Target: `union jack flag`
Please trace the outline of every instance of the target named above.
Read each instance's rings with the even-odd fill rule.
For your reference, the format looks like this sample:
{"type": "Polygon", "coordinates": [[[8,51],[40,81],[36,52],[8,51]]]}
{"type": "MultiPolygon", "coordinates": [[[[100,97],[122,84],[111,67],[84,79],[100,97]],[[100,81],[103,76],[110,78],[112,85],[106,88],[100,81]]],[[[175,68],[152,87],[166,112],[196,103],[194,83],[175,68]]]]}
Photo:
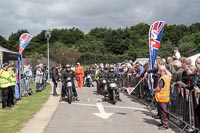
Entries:
{"type": "Polygon", "coordinates": [[[19,40],[20,44],[19,45],[19,53],[22,53],[27,46],[29,44],[33,37],[32,35],[27,33],[23,33],[20,37],[19,40]]]}
{"type": "MultiPolygon", "coordinates": [[[[150,70],[154,68],[156,59],[157,58],[157,54],[160,47],[160,43],[162,36],[163,30],[164,24],[165,26],[165,21],[156,21],[150,26],[149,33],[149,68],[150,70]]],[[[152,93],[153,87],[153,82],[154,82],[152,77],[152,73],[148,75],[149,79],[148,81],[149,85],[149,88],[152,93]]]]}

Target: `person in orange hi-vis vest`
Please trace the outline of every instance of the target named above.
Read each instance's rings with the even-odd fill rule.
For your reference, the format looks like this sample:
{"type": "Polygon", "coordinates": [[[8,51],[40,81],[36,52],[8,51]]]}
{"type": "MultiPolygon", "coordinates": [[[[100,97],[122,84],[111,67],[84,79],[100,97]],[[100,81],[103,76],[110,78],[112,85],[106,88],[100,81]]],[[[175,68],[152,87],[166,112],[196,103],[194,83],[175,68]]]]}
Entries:
{"type": "Polygon", "coordinates": [[[81,63],[77,63],[77,65],[75,69],[75,72],[77,76],[78,80],[78,87],[81,88],[83,87],[83,83],[84,71],[83,67],[79,64],[81,63]]]}
{"type": "Polygon", "coordinates": [[[161,119],[161,123],[158,126],[160,127],[157,129],[161,130],[165,130],[169,128],[169,114],[168,114],[170,97],[170,81],[171,79],[169,75],[167,75],[167,70],[165,66],[166,65],[160,65],[158,69],[159,69],[159,72],[161,76],[158,81],[158,85],[154,91],[155,95],[155,99],[157,103],[158,112],[160,112],[159,114],[161,119]]]}

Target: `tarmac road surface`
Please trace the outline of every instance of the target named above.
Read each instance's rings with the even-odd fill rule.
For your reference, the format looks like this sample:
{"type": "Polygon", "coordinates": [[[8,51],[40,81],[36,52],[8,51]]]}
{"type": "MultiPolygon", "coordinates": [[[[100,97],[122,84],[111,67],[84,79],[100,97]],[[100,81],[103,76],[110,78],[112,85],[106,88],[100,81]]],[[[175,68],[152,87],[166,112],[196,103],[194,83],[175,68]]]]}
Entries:
{"type": "Polygon", "coordinates": [[[152,113],[145,109],[145,106],[141,104],[134,101],[130,98],[125,95],[121,94],[122,102],[117,102],[115,106],[110,103],[106,102],[102,102],[102,95],[95,95],[96,87],[84,87],[81,89],[77,89],[80,101],[73,102],[71,105],[66,102],[60,102],[56,110],[52,116],[48,124],[44,130],[44,133],[132,133],[163,133],[170,133],[181,132],[170,124],[170,128],[167,130],[162,130],[164,131],[158,130],[157,124],[159,124],[159,121],[152,118],[152,113]]]}

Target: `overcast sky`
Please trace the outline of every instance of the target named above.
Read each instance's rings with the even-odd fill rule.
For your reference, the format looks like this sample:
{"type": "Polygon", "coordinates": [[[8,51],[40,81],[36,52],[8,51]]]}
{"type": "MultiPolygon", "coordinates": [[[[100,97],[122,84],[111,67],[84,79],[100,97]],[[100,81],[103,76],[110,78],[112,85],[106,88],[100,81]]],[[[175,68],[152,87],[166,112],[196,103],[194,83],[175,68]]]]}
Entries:
{"type": "Polygon", "coordinates": [[[35,35],[39,34],[43,30],[47,29],[60,28],[68,28],[75,27],[87,33],[87,32],[96,27],[118,28],[122,28],[131,26],[142,22],[146,23],[150,25],[157,20],[164,20],[168,24],[189,24],[200,22],[200,0],[0,0],[0,34],[7,38],[12,32],[16,32],[20,29],[27,29],[31,34],[35,35]]]}

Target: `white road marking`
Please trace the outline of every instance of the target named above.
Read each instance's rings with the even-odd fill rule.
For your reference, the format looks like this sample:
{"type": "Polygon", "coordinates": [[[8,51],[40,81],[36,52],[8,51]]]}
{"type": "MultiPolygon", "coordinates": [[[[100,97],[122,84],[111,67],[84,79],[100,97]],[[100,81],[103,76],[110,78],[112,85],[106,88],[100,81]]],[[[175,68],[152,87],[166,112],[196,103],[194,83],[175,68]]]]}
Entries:
{"type": "Polygon", "coordinates": [[[103,100],[96,98],[91,98],[97,102],[101,102],[103,100]]]}
{"type": "Polygon", "coordinates": [[[98,109],[100,113],[92,113],[95,115],[103,119],[107,119],[114,114],[112,113],[106,113],[102,104],[103,103],[96,103],[98,109]]]}
{"type": "MultiPolygon", "coordinates": [[[[130,107],[116,106],[103,106],[106,108],[116,108],[127,109],[136,110],[143,111],[147,111],[147,109],[142,108],[130,107]]],[[[72,103],[72,104],[84,106],[90,106],[95,107],[98,105],[92,104],[78,103],[72,103]]],[[[63,103],[67,103],[65,102],[60,102],[63,103]]]]}
{"type": "Polygon", "coordinates": [[[105,106],[103,107],[111,108],[115,108],[128,109],[136,110],[143,111],[147,111],[147,109],[139,108],[133,107],[129,107],[115,106],[105,106]]]}

